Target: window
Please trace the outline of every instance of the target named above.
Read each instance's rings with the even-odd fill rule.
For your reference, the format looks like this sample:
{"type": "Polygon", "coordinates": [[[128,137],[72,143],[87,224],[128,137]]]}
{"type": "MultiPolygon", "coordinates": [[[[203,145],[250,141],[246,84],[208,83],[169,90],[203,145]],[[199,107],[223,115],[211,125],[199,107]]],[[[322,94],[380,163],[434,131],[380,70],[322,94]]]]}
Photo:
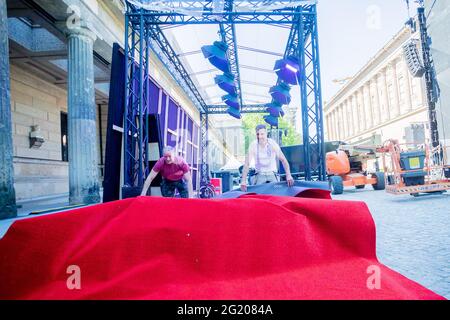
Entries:
{"type": "Polygon", "coordinates": [[[61,154],[62,158],[61,160],[65,162],[68,162],[68,126],[67,113],[61,111],[60,116],[61,136],[61,154]]]}

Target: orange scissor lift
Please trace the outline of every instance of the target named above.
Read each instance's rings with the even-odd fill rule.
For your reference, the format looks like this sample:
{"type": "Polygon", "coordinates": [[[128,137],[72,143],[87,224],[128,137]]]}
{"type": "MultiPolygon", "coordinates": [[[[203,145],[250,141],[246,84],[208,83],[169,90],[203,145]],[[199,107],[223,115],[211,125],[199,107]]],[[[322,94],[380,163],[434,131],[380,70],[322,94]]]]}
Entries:
{"type": "Polygon", "coordinates": [[[371,173],[367,172],[367,161],[372,160],[376,160],[378,157],[376,153],[378,146],[351,145],[345,144],[341,144],[336,151],[328,152],[326,155],[326,163],[327,171],[330,187],[332,194],[342,194],[344,191],[344,187],[349,187],[353,186],[357,189],[363,189],[367,185],[371,185],[374,190],[383,190],[385,187],[385,178],[384,173],[379,171],[371,173]]]}
{"type": "Polygon", "coordinates": [[[413,196],[419,196],[419,194],[443,193],[450,189],[450,167],[447,161],[447,148],[440,146],[433,148],[426,144],[399,144],[397,140],[391,139],[385,142],[382,147],[378,148],[377,152],[382,153],[382,161],[385,174],[386,192],[396,195],[409,194],[413,196]]]}

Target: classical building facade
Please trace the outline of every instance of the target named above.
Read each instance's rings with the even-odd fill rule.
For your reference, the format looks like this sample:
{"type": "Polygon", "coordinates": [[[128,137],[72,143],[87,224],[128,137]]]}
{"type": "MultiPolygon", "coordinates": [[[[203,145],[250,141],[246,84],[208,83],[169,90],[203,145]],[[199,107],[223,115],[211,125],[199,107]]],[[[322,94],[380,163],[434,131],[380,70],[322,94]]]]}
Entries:
{"type": "MultiPolygon", "coordinates": [[[[72,203],[90,203],[99,201],[102,182],[107,123],[109,87],[113,44],[117,43],[123,47],[124,37],[124,2],[120,0],[103,1],[95,0],[9,0],[0,2],[0,40],[1,130],[0,147],[4,153],[0,159],[0,209],[7,207],[12,198],[20,200],[59,194],[69,194],[72,203]]],[[[150,71],[152,77],[165,92],[195,124],[199,126],[199,113],[184,91],[172,77],[160,60],[152,52],[150,71]]],[[[215,126],[210,124],[210,145],[217,151],[211,161],[223,165],[233,154],[224,148],[222,137],[214,130],[215,126]]]]}
{"type": "Polygon", "coordinates": [[[411,76],[404,57],[402,46],[413,37],[417,37],[417,34],[412,34],[406,26],[388,42],[351,80],[347,82],[335,96],[324,105],[324,122],[327,140],[332,141],[338,140],[358,144],[378,144],[390,138],[397,139],[404,143],[417,142],[422,142],[426,137],[428,123],[427,104],[424,81],[420,78],[415,78],[411,76]]]}

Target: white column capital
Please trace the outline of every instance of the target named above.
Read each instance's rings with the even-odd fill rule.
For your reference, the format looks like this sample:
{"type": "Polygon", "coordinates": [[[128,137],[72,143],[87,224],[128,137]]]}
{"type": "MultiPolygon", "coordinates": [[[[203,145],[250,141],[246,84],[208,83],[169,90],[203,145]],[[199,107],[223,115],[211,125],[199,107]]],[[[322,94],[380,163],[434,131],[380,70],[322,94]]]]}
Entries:
{"type": "Polygon", "coordinates": [[[388,65],[389,69],[397,70],[395,69],[397,69],[397,65],[398,59],[397,60],[396,58],[388,62],[387,67],[388,65]]]}
{"type": "Polygon", "coordinates": [[[64,32],[65,36],[69,39],[73,37],[80,37],[93,42],[97,39],[97,36],[95,32],[91,28],[81,21],[80,22],[74,23],[72,24],[68,22],[57,22],[56,25],[58,27],[64,32]]]}
{"type": "Polygon", "coordinates": [[[77,27],[79,28],[67,29],[66,33],[68,38],[70,39],[72,37],[80,37],[87,38],[93,42],[97,39],[97,37],[95,33],[89,29],[84,27],[77,27]]]}

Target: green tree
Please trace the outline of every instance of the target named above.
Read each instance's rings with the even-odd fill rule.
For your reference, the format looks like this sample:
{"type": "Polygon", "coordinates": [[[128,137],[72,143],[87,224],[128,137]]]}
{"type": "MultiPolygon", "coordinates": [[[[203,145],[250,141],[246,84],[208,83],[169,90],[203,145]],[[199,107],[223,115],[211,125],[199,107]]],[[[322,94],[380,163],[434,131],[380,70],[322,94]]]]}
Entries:
{"type": "MultiPolygon", "coordinates": [[[[269,129],[270,127],[263,119],[264,114],[244,114],[242,118],[245,142],[245,149],[247,153],[248,149],[251,142],[256,139],[255,132],[255,127],[259,124],[266,124],[269,129]]],[[[282,145],[284,146],[297,145],[302,143],[301,134],[295,131],[295,128],[291,125],[283,118],[279,118],[279,130],[285,130],[286,134],[282,136],[282,145]]]]}

